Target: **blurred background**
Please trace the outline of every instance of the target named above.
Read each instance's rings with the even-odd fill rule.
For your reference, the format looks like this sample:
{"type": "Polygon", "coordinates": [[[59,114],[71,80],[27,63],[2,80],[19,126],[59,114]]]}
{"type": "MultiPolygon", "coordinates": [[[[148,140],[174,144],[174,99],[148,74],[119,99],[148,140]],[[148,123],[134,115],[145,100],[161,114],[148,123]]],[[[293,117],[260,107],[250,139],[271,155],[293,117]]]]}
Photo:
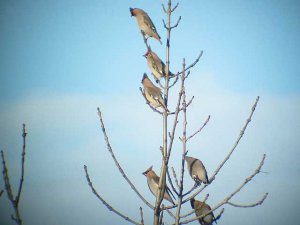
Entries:
{"type": "MultiPolygon", "coordinates": [[[[20,175],[22,140],[21,133],[22,123],[26,123],[27,133],[27,144],[24,187],[21,198],[20,212],[25,224],[37,225],[70,224],[75,225],[90,224],[128,224],[124,220],[108,210],[92,193],[86,181],[83,166],[87,165],[95,188],[112,206],[139,222],[139,206],[144,208],[145,224],[151,224],[153,217],[151,210],[138,198],[119,173],[106,148],[97,114],[97,107],[101,108],[109,137],[115,154],[128,176],[148,201],[154,204],[155,198],[150,192],[142,172],[152,165],[155,171],[159,174],[161,155],[159,148],[162,142],[162,118],[147,106],[139,90],[143,73],[147,73],[152,79],[144,56],[146,49],[134,18],[130,16],[129,7],[143,8],[152,19],[163,41],[163,45],[152,39],[148,40],[152,48],[161,58],[165,59],[166,31],[163,27],[162,19],[167,19],[161,8],[162,1],[101,1],[63,0],[59,1],[3,0],[0,4],[0,149],[5,152],[11,182],[16,193],[20,175]]],[[[296,224],[299,209],[300,167],[299,159],[300,107],[300,81],[299,76],[300,38],[300,2],[260,0],[248,1],[181,1],[172,18],[172,24],[176,23],[178,17],[183,16],[179,26],[173,30],[171,38],[171,72],[178,72],[182,67],[182,58],[186,59],[187,65],[191,64],[203,49],[204,53],[197,65],[192,69],[186,85],[188,99],[196,96],[188,111],[188,134],[194,133],[211,114],[211,120],[202,132],[188,143],[189,155],[201,159],[210,176],[234,144],[257,96],[261,97],[251,123],[238,147],[212,184],[195,199],[201,200],[209,192],[208,204],[213,206],[237,188],[255,169],[264,153],[267,157],[261,173],[233,198],[233,202],[243,204],[256,202],[268,191],[269,196],[262,206],[246,209],[227,206],[219,224],[245,225],[256,224],[296,224]]],[[[11,225],[15,223],[9,218],[13,211],[5,192],[0,199],[0,224],[11,225]]],[[[180,118],[170,165],[180,172],[181,146],[178,138],[181,134],[182,118],[180,118]]],[[[174,109],[178,94],[178,84],[170,91],[170,111],[174,109]]],[[[185,191],[194,184],[190,177],[185,176],[185,191]]],[[[191,210],[188,203],[182,210],[186,212],[191,210]]],[[[0,178],[0,189],[4,189],[4,182],[0,178]]],[[[170,116],[170,129],[174,119],[170,116]]]]}

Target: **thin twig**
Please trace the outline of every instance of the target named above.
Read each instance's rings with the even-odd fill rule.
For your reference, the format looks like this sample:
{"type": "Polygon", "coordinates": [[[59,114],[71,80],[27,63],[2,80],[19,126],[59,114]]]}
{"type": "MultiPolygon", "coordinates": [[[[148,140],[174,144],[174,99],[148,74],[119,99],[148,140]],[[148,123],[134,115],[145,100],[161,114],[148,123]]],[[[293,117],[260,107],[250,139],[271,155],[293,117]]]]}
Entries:
{"type": "MultiPolygon", "coordinates": [[[[170,175],[169,170],[169,168],[167,168],[167,175],[168,179],[173,191],[174,191],[177,196],[178,196],[178,193],[176,189],[173,184],[173,182],[170,175]]],[[[160,145],[160,149],[162,156],[164,155],[163,151],[163,147],[161,146],[160,145]]]]}
{"type": "Polygon", "coordinates": [[[163,20],[164,28],[168,30],[168,28],[166,24],[164,19],[163,18],[162,22],[163,20]]]}
{"type": "Polygon", "coordinates": [[[171,27],[171,29],[173,29],[177,27],[178,26],[180,21],[181,21],[181,16],[180,16],[177,21],[176,24],[171,27]]]}
{"type": "Polygon", "coordinates": [[[171,9],[171,12],[174,12],[179,5],[179,1],[174,7],[174,8],[171,9]]]}
{"type": "Polygon", "coordinates": [[[141,223],[141,225],[145,225],[144,224],[143,212],[142,207],[138,208],[140,209],[141,223]]]}
{"type": "Polygon", "coordinates": [[[160,80],[159,80],[155,77],[153,73],[151,73],[153,76],[155,80],[156,78],[156,82],[160,87],[161,88],[163,89],[165,87],[161,84],[160,80]]]}
{"type": "Polygon", "coordinates": [[[193,191],[199,187],[199,186],[200,185],[195,182],[193,187],[188,191],[184,194],[183,195],[183,196],[187,196],[188,195],[193,191]]]}
{"type": "MultiPolygon", "coordinates": [[[[245,131],[247,127],[250,122],[256,108],[257,104],[259,100],[259,95],[256,99],[255,103],[253,105],[249,116],[246,120],[246,122],[241,131],[234,145],[229,152],[225,158],[218,167],[210,178],[209,181],[210,185],[212,183],[218,173],[230,157],[237,146],[245,131]]],[[[204,190],[207,186],[205,183],[203,187],[201,188],[191,196],[184,200],[183,203],[184,203],[197,196],[200,192],[204,190]]],[[[169,209],[174,208],[178,205],[175,205],[173,206],[168,207],[169,209]]]]}
{"type": "Polygon", "coordinates": [[[243,136],[248,125],[251,121],[252,115],[253,115],[256,108],[257,104],[259,100],[259,96],[257,96],[256,100],[253,106],[249,116],[244,126],[240,132],[240,133],[234,145],[220,165],[216,170],[212,176],[209,180],[209,183],[211,183],[215,178],[218,173],[230,157],[231,155],[234,151],[239,143],[239,142],[243,136]]]}
{"type": "Polygon", "coordinates": [[[5,157],[4,158],[4,153],[1,149],[2,164],[3,168],[2,174],[3,172],[3,178],[5,186],[5,189],[8,196],[8,198],[14,206],[14,198],[12,189],[9,178],[8,171],[6,164],[5,157]]]}
{"type": "Polygon", "coordinates": [[[176,173],[174,168],[172,166],[171,170],[172,168],[172,173],[175,180],[175,182],[178,188],[180,188],[179,184],[176,173]]]}
{"type": "Polygon", "coordinates": [[[166,210],[169,215],[174,219],[176,218],[174,214],[168,209],[164,208],[162,208],[162,210],[166,210]]]}
{"type": "Polygon", "coordinates": [[[179,76],[176,76],[176,77],[172,84],[170,85],[169,86],[169,90],[171,88],[177,83],[179,76]]]}
{"type": "Polygon", "coordinates": [[[210,119],[210,114],[204,123],[198,130],[188,137],[186,141],[187,141],[192,138],[197,134],[202,131],[202,129],[206,126],[210,119]]]}
{"type": "Polygon", "coordinates": [[[190,73],[190,71],[188,71],[185,77],[187,79],[189,77],[190,73]]]}
{"type": "Polygon", "coordinates": [[[194,96],[192,96],[192,97],[188,103],[187,102],[186,107],[189,107],[193,101],[194,100],[194,96]]]}
{"type": "Polygon", "coordinates": [[[142,30],[141,33],[143,37],[143,39],[148,51],[152,50],[151,49],[149,45],[148,46],[147,38],[146,38],[144,33],[143,32],[142,30]]]}
{"type": "Polygon", "coordinates": [[[85,171],[86,177],[88,184],[90,187],[92,191],[103,204],[111,211],[118,215],[124,219],[129,222],[137,225],[141,225],[141,224],[131,219],[127,216],[121,213],[115,209],[102,198],[97,192],[95,188],[94,188],[89,176],[88,172],[87,167],[88,166],[84,165],[84,169],[85,171]]]}
{"type": "Polygon", "coordinates": [[[165,8],[164,4],[162,4],[163,11],[167,14],[168,13],[166,9],[165,8]]]}
{"type": "Polygon", "coordinates": [[[5,190],[1,190],[0,193],[0,197],[1,197],[4,191],[5,190]]]}
{"type": "Polygon", "coordinates": [[[223,207],[217,216],[215,216],[214,220],[215,222],[219,220],[223,214],[225,210],[223,207]]]}
{"type": "Polygon", "coordinates": [[[14,215],[11,215],[12,220],[14,220],[17,224],[21,225],[24,223],[23,222],[20,215],[19,208],[19,204],[24,180],[25,168],[25,164],[26,144],[26,138],[27,132],[26,134],[25,124],[23,124],[22,134],[23,140],[22,154],[21,165],[21,174],[20,181],[17,194],[15,198],[13,192],[9,177],[3,150],[2,152],[1,150],[2,163],[3,167],[3,178],[5,185],[5,189],[7,193],[9,201],[10,201],[14,209],[14,215]]]}
{"type": "Polygon", "coordinates": [[[154,206],[151,205],[139,192],[127,176],[122,168],[118,162],[114,154],[108,138],[105,127],[104,122],[102,116],[102,114],[99,108],[97,108],[102,130],[104,137],[105,140],[107,145],[107,148],[111,155],[117,167],[124,178],[128,183],[130,186],[134,191],[141,199],[144,203],[152,209],[154,209],[154,206]]]}
{"type": "MultiPolygon", "coordinates": [[[[192,64],[185,68],[185,72],[186,71],[195,66],[198,62],[203,54],[203,53],[202,49],[199,55],[196,59],[192,64]]],[[[183,73],[183,71],[182,71],[178,72],[178,73],[173,75],[172,77],[177,76],[183,73]]]]}
{"type": "MultiPolygon", "coordinates": [[[[183,221],[181,221],[181,224],[186,224],[196,220],[200,219],[204,217],[210,213],[214,211],[220,207],[225,204],[228,204],[229,200],[236,194],[250,181],[259,173],[264,163],[264,162],[266,155],[264,154],[260,163],[256,170],[248,177],[244,180],[244,181],[236,190],[226,197],[218,204],[209,211],[208,211],[204,214],[194,218],[183,221]]],[[[263,203],[268,193],[266,193],[262,199],[258,203],[254,203],[255,205],[259,205],[263,203]]]]}
{"type": "Polygon", "coordinates": [[[167,175],[168,179],[173,191],[174,191],[177,196],[179,195],[176,189],[173,184],[169,171],[169,169],[167,169],[167,175]]]}
{"type": "Polygon", "coordinates": [[[265,193],[262,198],[258,201],[254,203],[250,204],[239,204],[233,203],[228,201],[227,204],[228,204],[235,207],[248,208],[257,206],[262,204],[267,197],[268,195],[268,193],[265,193]]]}
{"type": "Polygon", "coordinates": [[[15,202],[16,206],[18,207],[20,197],[23,185],[24,180],[25,166],[25,157],[26,141],[26,135],[27,135],[26,131],[25,124],[23,124],[22,134],[23,140],[22,154],[21,169],[21,175],[18,191],[15,202]]]}
{"type": "MultiPolygon", "coordinates": [[[[162,225],[163,223],[163,218],[164,214],[163,216],[164,211],[162,210],[160,214],[159,224],[162,225]]],[[[164,208],[164,206],[162,203],[162,208],[164,208]]]]}

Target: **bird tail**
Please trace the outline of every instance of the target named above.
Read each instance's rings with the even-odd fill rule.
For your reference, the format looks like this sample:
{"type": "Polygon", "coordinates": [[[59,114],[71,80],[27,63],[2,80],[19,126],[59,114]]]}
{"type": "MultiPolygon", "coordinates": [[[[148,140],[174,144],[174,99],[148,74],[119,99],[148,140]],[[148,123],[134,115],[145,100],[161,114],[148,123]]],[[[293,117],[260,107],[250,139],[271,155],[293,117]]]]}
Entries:
{"type": "Polygon", "coordinates": [[[162,44],[161,37],[157,34],[156,33],[153,37],[159,41],[160,43],[161,44],[162,44]]]}
{"type": "Polygon", "coordinates": [[[169,112],[168,108],[166,107],[164,102],[162,98],[159,98],[158,101],[164,109],[168,112],[169,112]]]}

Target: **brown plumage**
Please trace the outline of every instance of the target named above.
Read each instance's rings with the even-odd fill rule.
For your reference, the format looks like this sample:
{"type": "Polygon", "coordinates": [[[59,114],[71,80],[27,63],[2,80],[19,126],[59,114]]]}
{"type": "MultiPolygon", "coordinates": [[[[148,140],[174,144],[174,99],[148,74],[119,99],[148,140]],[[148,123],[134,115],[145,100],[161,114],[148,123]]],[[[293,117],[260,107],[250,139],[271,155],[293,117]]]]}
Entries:
{"type": "Polygon", "coordinates": [[[137,8],[130,8],[130,10],[131,16],[135,16],[139,27],[143,34],[156,39],[161,43],[162,43],[160,39],[161,39],[159,35],[156,30],[156,28],[147,13],[141,9],[137,8]]]}
{"type": "Polygon", "coordinates": [[[185,161],[186,159],[188,169],[190,176],[194,179],[196,183],[200,184],[202,181],[204,184],[208,184],[209,182],[206,170],[201,160],[189,156],[185,156],[185,161]]]}
{"type": "MultiPolygon", "coordinates": [[[[191,206],[195,211],[195,213],[197,217],[205,214],[212,209],[211,208],[211,207],[205,203],[194,199],[193,197],[190,201],[191,205],[191,206]]],[[[209,214],[202,218],[198,220],[201,225],[211,225],[215,220],[215,218],[213,212],[210,212],[209,214]]]]}
{"type": "MultiPolygon", "coordinates": [[[[159,80],[166,75],[166,66],[164,62],[157,56],[157,54],[150,49],[149,49],[144,56],[146,57],[148,66],[153,74],[157,80],[159,80]]],[[[169,71],[168,75],[170,76],[174,75],[169,71]]]]}
{"type": "Polygon", "coordinates": [[[164,99],[162,98],[162,94],[160,88],[156,87],[151,81],[146,74],[144,74],[142,80],[142,82],[144,89],[145,96],[152,106],[156,108],[158,107],[162,107],[166,109],[166,107],[164,103],[164,99]]]}
{"type": "MultiPolygon", "coordinates": [[[[155,197],[157,194],[159,183],[159,181],[160,177],[152,170],[152,166],[144,172],[143,173],[147,178],[147,180],[148,186],[151,192],[155,197]]],[[[164,199],[169,201],[170,202],[174,205],[175,204],[173,200],[170,195],[170,193],[172,194],[170,190],[167,186],[164,187],[166,187],[164,195],[164,199]]]]}

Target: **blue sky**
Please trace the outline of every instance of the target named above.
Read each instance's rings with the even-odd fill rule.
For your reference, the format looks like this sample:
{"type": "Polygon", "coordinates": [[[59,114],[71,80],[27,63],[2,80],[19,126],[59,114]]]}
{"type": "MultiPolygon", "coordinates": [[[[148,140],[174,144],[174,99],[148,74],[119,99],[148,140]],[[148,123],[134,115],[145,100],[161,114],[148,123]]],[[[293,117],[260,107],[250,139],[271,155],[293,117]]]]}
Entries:
{"type": "MultiPolygon", "coordinates": [[[[152,164],[157,172],[160,166],[161,118],[148,108],[138,90],[144,72],[150,73],[143,55],[146,50],[135,20],[130,16],[129,7],[139,7],[148,12],[162,37],[163,45],[154,40],[149,40],[151,47],[163,59],[165,55],[166,34],[161,22],[164,17],[161,7],[161,1],[80,1],[1,1],[0,6],[0,148],[5,152],[13,184],[18,182],[21,146],[21,124],[26,123],[29,135],[28,140],[24,189],[21,201],[21,213],[26,224],[73,224],[127,224],[108,210],[92,194],[85,180],[83,165],[87,165],[95,186],[114,207],[134,218],[139,219],[138,207],[143,205],[147,224],[151,224],[152,214],[135,195],[119,173],[107,152],[96,111],[97,106],[101,107],[113,148],[120,162],[137,187],[150,202],[154,200],[141,173],[152,164]]],[[[209,204],[213,206],[242,182],[256,167],[262,155],[266,153],[267,157],[263,173],[257,177],[235,198],[235,202],[254,202],[266,192],[270,193],[264,205],[251,209],[241,209],[226,207],[224,216],[218,224],[294,224],[297,219],[300,183],[298,178],[300,170],[299,158],[300,106],[299,72],[300,2],[296,1],[194,1],[181,2],[173,17],[173,23],[182,15],[180,26],[172,33],[171,46],[171,70],[177,72],[181,67],[182,57],[186,58],[187,64],[192,63],[202,49],[204,54],[187,81],[188,96],[196,95],[190,108],[188,128],[189,133],[198,128],[209,114],[212,120],[202,133],[189,144],[190,154],[201,159],[210,175],[232,146],[242,127],[257,94],[262,97],[244,138],[229,162],[220,173],[216,180],[199,198],[210,192],[209,204]]],[[[6,197],[0,199],[1,224],[13,224],[9,217],[12,210],[6,197]]],[[[179,170],[180,143],[175,142],[171,164],[179,170]]],[[[177,86],[171,93],[170,105],[174,107],[178,90],[177,86]]],[[[187,189],[193,183],[186,176],[187,189]]],[[[4,189],[1,179],[0,188],[4,189]]]]}

